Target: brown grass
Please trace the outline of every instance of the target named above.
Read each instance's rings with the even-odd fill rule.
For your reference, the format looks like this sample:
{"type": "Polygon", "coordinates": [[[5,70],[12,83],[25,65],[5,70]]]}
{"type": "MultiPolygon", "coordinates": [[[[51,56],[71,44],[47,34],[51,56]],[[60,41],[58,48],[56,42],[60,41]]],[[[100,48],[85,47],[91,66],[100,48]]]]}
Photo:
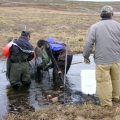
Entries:
{"type": "Polygon", "coordinates": [[[109,107],[103,108],[104,107],[94,105],[89,103],[90,104],[84,103],[86,104],[78,105],[70,105],[64,106],[58,105],[54,105],[47,109],[41,110],[39,110],[35,112],[31,112],[27,113],[23,112],[23,114],[11,114],[8,116],[3,118],[3,120],[5,119],[8,120],[119,120],[120,118],[120,104],[116,104],[115,102],[113,107],[109,107]]]}
{"type": "MultiPolygon", "coordinates": [[[[47,40],[48,36],[52,36],[53,37],[57,40],[59,41],[66,42],[67,38],[69,41],[69,45],[73,53],[81,53],[83,49],[84,41],[89,27],[93,24],[101,19],[98,12],[100,12],[97,7],[101,7],[101,3],[100,5],[96,3],[92,4],[86,3],[82,4],[74,4],[66,3],[66,6],[69,6],[69,9],[64,8],[64,12],[60,6],[59,5],[57,10],[55,10],[53,6],[50,6],[46,8],[44,4],[44,6],[39,6],[35,7],[31,6],[22,7],[0,7],[0,32],[1,36],[0,37],[0,41],[1,45],[0,46],[0,51],[7,42],[7,39],[10,37],[18,38],[19,37],[21,32],[25,27],[31,31],[31,44],[35,47],[37,42],[39,39],[43,39],[47,40]],[[75,12],[74,9],[77,8],[77,10],[89,7],[88,8],[90,9],[94,10],[97,10],[92,13],[88,12],[75,12]],[[92,9],[92,5],[94,6],[95,5],[96,6],[92,9]],[[77,7],[74,6],[76,5],[77,7]]],[[[120,16],[116,15],[113,19],[120,21],[120,16]]],[[[2,56],[1,52],[0,56],[2,56]]]]}

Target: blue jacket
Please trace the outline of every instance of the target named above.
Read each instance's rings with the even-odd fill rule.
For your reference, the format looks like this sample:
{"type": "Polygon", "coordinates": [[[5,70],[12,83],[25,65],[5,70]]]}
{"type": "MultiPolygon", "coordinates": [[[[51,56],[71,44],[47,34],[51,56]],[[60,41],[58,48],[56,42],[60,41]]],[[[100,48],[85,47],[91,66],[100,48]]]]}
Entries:
{"type": "Polygon", "coordinates": [[[58,42],[53,39],[52,37],[48,37],[48,39],[47,40],[53,52],[55,52],[61,50],[63,47],[63,43],[62,42],[58,42]]]}

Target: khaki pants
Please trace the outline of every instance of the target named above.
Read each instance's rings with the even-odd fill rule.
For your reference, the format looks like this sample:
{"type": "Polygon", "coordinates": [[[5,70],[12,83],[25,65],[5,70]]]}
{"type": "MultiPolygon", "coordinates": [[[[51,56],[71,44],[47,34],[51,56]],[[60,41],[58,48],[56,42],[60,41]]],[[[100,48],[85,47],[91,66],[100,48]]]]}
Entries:
{"type": "Polygon", "coordinates": [[[119,100],[120,92],[120,62],[119,62],[112,64],[96,65],[96,75],[97,89],[97,93],[100,100],[101,106],[112,106],[112,100],[114,100],[118,101],[119,100]]]}

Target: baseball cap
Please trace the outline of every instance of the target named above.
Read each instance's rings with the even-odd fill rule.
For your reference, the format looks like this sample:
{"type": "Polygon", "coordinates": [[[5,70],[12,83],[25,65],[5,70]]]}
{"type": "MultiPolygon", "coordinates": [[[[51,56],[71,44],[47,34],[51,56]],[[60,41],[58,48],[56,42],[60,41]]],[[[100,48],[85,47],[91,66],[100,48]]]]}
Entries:
{"type": "Polygon", "coordinates": [[[113,8],[110,6],[103,6],[101,10],[101,14],[111,14],[112,13],[113,15],[113,8]]]}
{"type": "Polygon", "coordinates": [[[23,36],[28,37],[26,36],[30,35],[30,31],[26,30],[24,30],[21,32],[21,36],[23,36]]]}

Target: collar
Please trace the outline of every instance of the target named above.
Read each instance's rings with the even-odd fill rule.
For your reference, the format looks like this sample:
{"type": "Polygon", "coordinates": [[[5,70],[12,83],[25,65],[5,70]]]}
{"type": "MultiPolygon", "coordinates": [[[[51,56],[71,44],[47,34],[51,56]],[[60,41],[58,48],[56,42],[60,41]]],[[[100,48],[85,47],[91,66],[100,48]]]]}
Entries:
{"type": "Polygon", "coordinates": [[[113,20],[110,18],[103,18],[100,20],[113,20]]]}

